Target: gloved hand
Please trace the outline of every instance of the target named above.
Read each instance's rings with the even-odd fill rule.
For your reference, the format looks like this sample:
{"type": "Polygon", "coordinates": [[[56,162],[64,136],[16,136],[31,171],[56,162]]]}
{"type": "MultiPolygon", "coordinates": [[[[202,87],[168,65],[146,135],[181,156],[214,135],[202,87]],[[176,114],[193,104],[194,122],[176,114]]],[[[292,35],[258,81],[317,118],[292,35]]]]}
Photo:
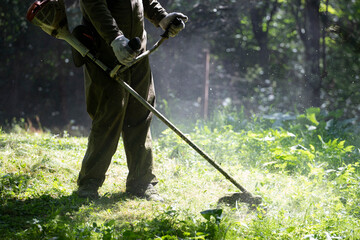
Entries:
{"type": "Polygon", "coordinates": [[[171,37],[175,37],[181,30],[185,28],[185,23],[188,21],[188,17],[185,15],[181,13],[177,12],[174,12],[169,14],[161,20],[159,24],[161,28],[165,31],[168,29],[169,35],[171,37]],[[183,21],[180,22],[182,23],[178,25],[171,24],[171,23],[175,18],[179,18],[183,21]]]}
{"type": "Polygon", "coordinates": [[[136,56],[136,52],[131,49],[128,45],[129,41],[124,35],[120,35],[114,39],[111,43],[111,46],[113,50],[116,57],[121,64],[126,66],[130,66],[136,56]]]}

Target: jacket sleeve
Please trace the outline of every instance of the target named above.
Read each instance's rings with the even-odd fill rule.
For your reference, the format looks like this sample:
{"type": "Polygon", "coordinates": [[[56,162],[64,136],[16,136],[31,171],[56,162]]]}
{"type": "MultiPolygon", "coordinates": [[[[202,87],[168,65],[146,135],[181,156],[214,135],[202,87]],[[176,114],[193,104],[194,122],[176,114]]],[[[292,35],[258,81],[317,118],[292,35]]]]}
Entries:
{"type": "Polygon", "coordinates": [[[109,44],[119,35],[123,34],[117,25],[115,20],[112,16],[109,10],[107,5],[106,0],[80,0],[80,2],[84,16],[86,16],[92,24],[103,39],[109,44]]]}
{"type": "Polygon", "coordinates": [[[157,27],[159,27],[159,23],[167,14],[166,10],[163,8],[157,0],[143,0],[144,12],[145,17],[157,27]]]}

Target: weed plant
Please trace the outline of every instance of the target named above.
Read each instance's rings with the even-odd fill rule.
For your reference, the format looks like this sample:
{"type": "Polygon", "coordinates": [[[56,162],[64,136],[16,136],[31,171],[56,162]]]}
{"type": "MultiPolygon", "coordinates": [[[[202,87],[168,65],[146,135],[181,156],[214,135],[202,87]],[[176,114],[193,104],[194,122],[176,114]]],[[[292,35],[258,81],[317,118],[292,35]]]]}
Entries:
{"type": "Polygon", "coordinates": [[[0,133],[0,239],[7,239],[289,239],[360,239],[360,199],[359,148],[358,128],[353,120],[343,120],[338,113],[324,113],[317,109],[309,109],[303,115],[275,114],[248,119],[241,111],[221,111],[208,122],[198,122],[188,136],[228,172],[251,192],[263,197],[263,204],[253,211],[239,201],[234,206],[218,205],[217,200],[228,193],[239,191],[169,129],[164,131],[154,143],[155,171],[160,182],[157,186],[161,195],[166,199],[164,203],[152,202],[130,198],[125,193],[125,182],[127,170],[123,147],[120,145],[107,174],[107,179],[100,190],[101,198],[94,201],[79,199],[73,192],[76,188],[76,180],[88,139],[67,136],[59,136],[48,133],[34,134],[19,128],[10,133],[0,133]]]}

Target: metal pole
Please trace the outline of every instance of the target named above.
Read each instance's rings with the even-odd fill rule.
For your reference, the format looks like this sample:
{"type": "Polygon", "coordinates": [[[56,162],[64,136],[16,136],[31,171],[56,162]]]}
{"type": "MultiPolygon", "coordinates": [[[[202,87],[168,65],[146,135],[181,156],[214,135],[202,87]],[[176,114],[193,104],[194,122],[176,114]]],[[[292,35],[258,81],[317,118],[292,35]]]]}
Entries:
{"type": "Polygon", "coordinates": [[[172,130],[180,137],[198,153],[214,167],[227,179],[231,182],[240,190],[244,193],[246,193],[251,194],[232,177],[226,172],[214,161],[201,149],[181,132],[178,128],[174,125],[165,117],[157,110],[150,104],[145,100],[133,89],[125,82],[118,78],[115,78],[115,80],[140,102],[150,111],[172,130]]]}

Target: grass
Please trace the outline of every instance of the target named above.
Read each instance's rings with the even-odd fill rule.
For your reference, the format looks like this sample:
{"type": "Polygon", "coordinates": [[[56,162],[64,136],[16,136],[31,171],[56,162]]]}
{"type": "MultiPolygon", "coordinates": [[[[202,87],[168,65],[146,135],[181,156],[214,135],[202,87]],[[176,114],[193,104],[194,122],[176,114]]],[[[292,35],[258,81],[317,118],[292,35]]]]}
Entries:
{"type": "Polygon", "coordinates": [[[298,125],[286,129],[263,128],[259,122],[250,129],[236,129],[229,126],[219,129],[203,126],[188,135],[218,161],[221,166],[250,191],[261,196],[264,201],[262,206],[251,212],[247,206],[240,203],[235,206],[217,206],[217,200],[230,192],[236,192],[236,188],[170,131],[165,131],[161,137],[154,142],[155,172],[160,182],[157,188],[166,201],[161,203],[128,198],[124,192],[127,170],[123,147],[120,145],[107,174],[106,181],[100,191],[101,199],[94,201],[82,200],[73,194],[81,161],[86,149],[87,139],[67,136],[62,137],[46,133],[37,134],[20,131],[9,133],[0,132],[0,188],[1,200],[0,223],[0,239],[7,239],[327,239],[360,239],[360,177],[358,169],[358,154],[355,147],[339,140],[334,145],[334,139],[326,140],[328,136],[322,135],[322,141],[311,132],[299,135],[298,125]],[[217,221],[214,215],[207,219],[202,216],[201,212],[210,209],[222,209],[222,219],[217,221]]]}

